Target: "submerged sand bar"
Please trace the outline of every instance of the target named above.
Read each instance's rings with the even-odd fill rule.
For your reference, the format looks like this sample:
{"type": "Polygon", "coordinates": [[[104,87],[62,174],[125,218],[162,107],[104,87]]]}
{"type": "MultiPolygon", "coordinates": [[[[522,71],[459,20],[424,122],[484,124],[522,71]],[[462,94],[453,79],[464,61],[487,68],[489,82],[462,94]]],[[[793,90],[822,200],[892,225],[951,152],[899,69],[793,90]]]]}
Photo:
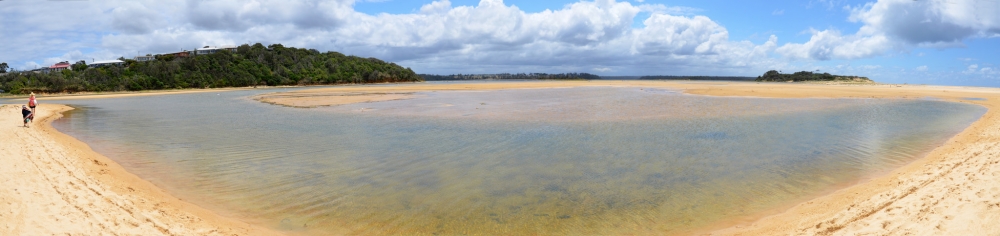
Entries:
{"type": "MultiPolygon", "coordinates": [[[[990,109],[981,119],[921,159],[889,173],[806,202],[754,221],[728,223],[733,227],[710,232],[721,235],[840,235],[877,234],[978,235],[1000,231],[995,222],[1000,220],[1000,153],[997,146],[1000,141],[1000,124],[996,119],[997,109],[1000,105],[1000,89],[967,87],[896,85],[873,84],[869,85],[837,85],[789,83],[656,81],[542,81],[536,82],[483,83],[473,84],[420,84],[396,86],[361,86],[314,89],[291,92],[261,95],[255,98],[261,101],[289,106],[306,107],[302,104],[316,104],[316,98],[352,93],[365,93],[364,99],[354,99],[350,103],[402,99],[399,97],[379,98],[379,94],[415,93],[437,91],[487,90],[572,87],[579,86],[627,86],[678,89],[690,94],[718,96],[736,96],[782,98],[934,98],[949,101],[981,105],[990,109]],[[270,99],[278,97],[283,100],[270,99]]],[[[326,105],[335,105],[349,103],[331,101],[326,105]]]]}
{"type": "MultiPolygon", "coordinates": [[[[429,91],[518,89],[587,86],[626,86],[676,89],[692,94],[719,96],[741,96],[785,98],[836,97],[885,98],[920,98],[931,97],[950,101],[982,105],[989,109],[981,119],[921,159],[888,173],[753,221],[729,223],[732,227],[711,232],[720,235],[852,235],[860,234],[981,235],[1000,231],[1000,185],[1000,124],[997,114],[1000,103],[1000,89],[934,86],[856,85],[832,85],[785,83],[624,81],[532,81],[528,82],[443,84],[405,84],[393,86],[347,86],[265,94],[254,98],[261,101],[290,106],[309,107],[403,99],[429,91]]],[[[221,216],[171,196],[162,190],[126,171],[115,163],[91,150],[87,145],[54,130],[49,123],[71,108],[59,105],[42,104],[40,118],[32,128],[20,128],[19,106],[6,105],[0,108],[0,139],[0,161],[5,165],[0,170],[0,235],[95,234],[180,235],[264,235],[275,234],[266,229],[221,216]]]]}

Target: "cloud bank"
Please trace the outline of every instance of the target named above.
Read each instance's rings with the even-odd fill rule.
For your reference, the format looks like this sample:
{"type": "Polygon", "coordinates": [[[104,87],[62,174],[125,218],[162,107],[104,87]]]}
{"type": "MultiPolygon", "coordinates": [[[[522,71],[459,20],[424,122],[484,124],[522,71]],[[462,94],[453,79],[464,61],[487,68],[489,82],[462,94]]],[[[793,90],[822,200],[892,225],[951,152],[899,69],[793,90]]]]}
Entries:
{"type": "MultiPolygon", "coordinates": [[[[878,57],[923,47],[937,48],[962,47],[964,39],[1000,37],[1000,6],[996,0],[885,0],[844,8],[850,14],[845,20],[862,26],[854,33],[833,29],[809,29],[810,38],[807,42],[779,44],[777,36],[772,35],[762,42],[733,40],[724,26],[694,8],[609,0],[579,1],[551,10],[528,12],[499,0],[481,0],[476,6],[456,6],[447,0],[434,1],[406,14],[367,14],[354,10],[355,0],[265,0],[157,1],[153,0],[65,1],[29,1],[7,0],[0,9],[0,45],[15,45],[1,50],[0,59],[21,70],[62,61],[97,60],[182,50],[208,45],[235,45],[258,42],[333,51],[396,62],[422,73],[573,72],[595,72],[612,75],[679,74],[746,75],[776,68],[793,69],[811,61],[850,60],[878,57]]],[[[840,2],[820,1],[817,6],[832,8],[840,2]]],[[[784,15],[784,10],[776,10],[772,15],[784,15]]]]}
{"type": "Polygon", "coordinates": [[[811,30],[812,37],[806,43],[788,43],[778,48],[777,52],[789,58],[822,60],[871,58],[916,47],[946,48],[964,46],[963,40],[972,37],[1000,37],[1000,2],[993,0],[881,0],[856,7],[845,7],[850,13],[849,21],[864,24],[855,34],[845,35],[835,29],[823,30],[811,30]]]}
{"type": "Polygon", "coordinates": [[[24,61],[23,66],[36,65],[39,55],[59,55],[68,51],[76,52],[43,59],[40,65],[65,60],[88,60],[92,57],[118,55],[131,57],[137,54],[160,53],[211,45],[232,45],[253,42],[273,43],[335,51],[369,57],[376,57],[436,73],[456,72],[473,73],[540,71],[550,72],[569,71],[620,73],[634,72],[657,73],[699,73],[701,68],[710,67],[735,73],[754,67],[766,67],[775,61],[767,56],[776,46],[776,36],[759,45],[743,41],[731,41],[726,29],[708,17],[694,14],[698,9],[654,4],[639,4],[609,0],[583,1],[566,5],[560,9],[529,13],[501,0],[481,0],[477,6],[454,6],[447,0],[434,1],[409,14],[383,14],[371,15],[355,11],[352,0],[303,1],[248,0],[180,1],[140,1],[104,1],[44,3],[10,2],[0,12],[4,21],[18,26],[2,34],[1,44],[26,46],[0,56],[0,60],[24,61]],[[638,28],[633,26],[641,12],[648,16],[638,28]]]}

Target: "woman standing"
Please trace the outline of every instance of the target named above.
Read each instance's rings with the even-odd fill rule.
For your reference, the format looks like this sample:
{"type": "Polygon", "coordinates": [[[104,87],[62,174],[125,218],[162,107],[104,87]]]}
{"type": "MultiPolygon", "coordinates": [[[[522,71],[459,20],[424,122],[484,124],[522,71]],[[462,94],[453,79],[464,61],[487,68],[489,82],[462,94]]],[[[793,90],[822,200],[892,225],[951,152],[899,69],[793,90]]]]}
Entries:
{"type": "Polygon", "coordinates": [[[38,105],[35,94],[32,92],[29,97],[28,106],[30,109],[32,116],[35,114],[37,103],[38,105]]]}

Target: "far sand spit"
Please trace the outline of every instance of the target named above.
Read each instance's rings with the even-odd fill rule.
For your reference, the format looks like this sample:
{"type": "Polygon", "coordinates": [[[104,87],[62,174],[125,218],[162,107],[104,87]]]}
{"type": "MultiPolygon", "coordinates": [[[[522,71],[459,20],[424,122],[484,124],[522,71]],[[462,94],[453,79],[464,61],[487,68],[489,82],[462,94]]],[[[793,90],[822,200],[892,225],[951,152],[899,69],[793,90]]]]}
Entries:
{"type": "MultiPolygon", "coordinates": [[[[734,222],[703,231],[714,235],[852,235],[863,234],[886,235],[983,235],[1000,231],[1000,165],[1000,124],[997,114],[1000,103],[1000,89],[964,87],[895,85],[836,85],[784,83],[652,81],[532,81],[528,82],[442,84],[408,84],[393,86],[347,86],[265,94],[254,97],[259,101],[295,107],[329,106],[352,103],[405,99],[430,91],[484,90],[572,87],[581,86],[621,86],[678,89],[690,94],[702,95],[789,98],[921,98],[932,97],[948,101],[976,104],[990,109],[981,119],[922,158],[900,168],[817,198],[749,220],[734,222]]],[[[39,119],[32,128],[20,127],[20,106],[0,106],[0,121],[8,125],[0,126],[0,160],[6,166],[0,170],[0,235],[97,234],[173,235],[271,235],[275,232],[216,214],[172,196],[146,181],[138,178],[107,158],[92,151],[87,145],[52,128],[49,123],[71,107],[46,103],[39,107],[39,119]]]]}

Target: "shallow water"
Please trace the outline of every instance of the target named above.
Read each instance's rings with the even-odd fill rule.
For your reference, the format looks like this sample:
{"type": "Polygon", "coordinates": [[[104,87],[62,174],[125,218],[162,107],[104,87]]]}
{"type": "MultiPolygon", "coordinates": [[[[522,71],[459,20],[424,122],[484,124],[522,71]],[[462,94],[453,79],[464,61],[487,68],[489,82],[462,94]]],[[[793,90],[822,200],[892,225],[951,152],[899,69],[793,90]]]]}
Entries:
{"type": "Polygon", "coordinates": [[[564,235],[676,233],[777,207],[838,185],[910,162],[968,126],[986,111],[980,106],[928,100],[854,99],[786,99],[730,98],[684,95],[668,90],[633,87],[585,87],[578,88],[422,93],[416,99],[309,109],[288,108],[255,102],[246,98],[262,91],[238,91],[93,100],[64,101],[80,108],[54,123],[59,130],[84,141],[134,173],[195,204],[283,230],[319,234],[330,232],[354,234],[549,234],[564,235]]]}

